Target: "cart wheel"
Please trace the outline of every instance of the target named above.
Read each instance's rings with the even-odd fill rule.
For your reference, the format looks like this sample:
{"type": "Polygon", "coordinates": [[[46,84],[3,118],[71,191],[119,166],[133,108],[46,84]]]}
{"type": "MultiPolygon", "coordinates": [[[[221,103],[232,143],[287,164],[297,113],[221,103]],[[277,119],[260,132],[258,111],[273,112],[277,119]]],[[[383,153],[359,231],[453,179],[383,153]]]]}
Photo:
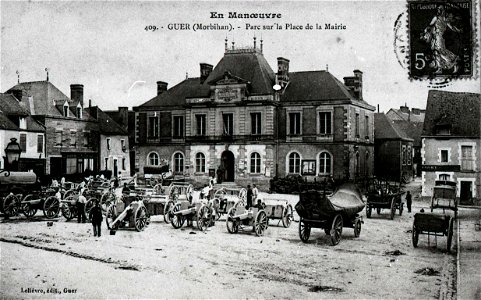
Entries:
{"type": "Polygon", "coordinates": [[[178,229],[182,227],[185,221],[185,217],[179,214],[176,214],[176,212],[180,211],[180,207],[179,205],[175,205],[171,211],[172,211],[172,215],[171,222],[172,226],[176,229],[178,229]]]}
{"type": "Polygon", "coordinates": [[[234,207],[230,208],[227,214],[226,222],[226,226],[229,233],[233,234],[238,232],[239,226],[238,222],[233,217],[235,214],[236,209],[237,208],[234,207]]]}
{"type": "Polygon", "coordinates": [[[244,201],[246,200],[246,198],[247,190],[245,188],[241,188],[239,192],[239,198],[244,201]]]}
{"type": "Polygon", "coordinates": [[[35,195],[29,194],[23,198],[21,205],[21,210],[24,215],[28,218],[30,218],[34,216],[36,214],[37,210],[32,204],[28,203],[23,203],[26,202],[31,201],[34,196],[35,195]]]}
{"type": "Polygon", "coordinates": [[[67,220],[67,221],[72,219],[73,217],[74,219],[73,213],[69,204],[69,203],[73,201],[73,196],[71,196],[63,200],[63,202],[61,206],[61,210],[62,214],[67,220]]]}
{"type": "Polygon", "coordinates": [[[65,199],[70,196],[73,196],[77,194],[76,191],[72,190],[67,190],[63,195],[63,199],[65,199]]]}
{"type": "Polygon", "coordinates": [[[412,234],[412,239],[413,247],[416,248],[417,248],[418,244],[419,236],[419,232],[414,224],[413,223],[412,234]]]}
{"type": "Polygon", "coordinates": [[[343,220],[341,215],[336,215],[332,223],[330,238],[331,236],[331,244],[332,246],[337,245],[340,241],[342,233],[343,225],[343,220]]]}
{"type": "Polygon", "coordinates": [[[114,202],[116,198],[114,193],[109,191],[103,194],[102,195],[100,199],[100,203],[102,206],[105,205],[107,207],[112,203],[114,202]]]}
{"type": "Polygon", "coordinates": [[[450,218],[448,227],[447,238],[447,252],[449,253],[451,249],[453,233],[453,229],[454,223],[453,225],[454,221],[453,218],[450,218]]]}
{"type": "Polygon", "coordinates": [[[394,218],[394,217],[396,210],[396,201],[394,197],[393,198],[391,201],[391,210],[390,219],[393,220],[394,218]]]}
{"type": "Polygon", "coordinates": [[[54,196],[49,196],[44,202],[43,207],[44,216],[50,219],[57,217],[60,211],[60,201],[54,196]]]}
{"type": "Polygon", "coordinates": [[[3,204],[3,210],[4,214],[8,216],[8,217],[17,216],[19,212],[20,201],[19,201],[18,197],[13,194],[10,194],[4,199],[3,204]]]}
{"type": "Polygon", "coordinates": [[[311,226],[308,224],[301,218],[299,222],[299,235],[302,242],[307,243],[307,242],[309,239],[311,230],[311,226]]]}
{"type": "Polygon", "coordinates": [[[90,217],[90,213],[91,209],[95,206],[95,202],[98,200],[95,198],[90,198],[86,203],[84,207],[84,211],[86,218],[89,222],[91,221],[90,217]]]}
{"type": "Polygon", "coordinates": [[[367,218],[371,218],[372,208],[372,207],[368,205],[366,209],[366,216],[367,218]]]}
{"type": "Polygon", "coordinates": [[[401,216],[402,215],[404,203],[401,202],[399,205],[399,216],[401,216]]]}
{"type": "Polygon", "coordinates": [[[381,212],[381,208],[376,208],[376,213],[379,215],[381,212]]]}
{"type": "Polygon", "coordinates": [[[267,229],[268,225],[268,220],[266,212],[263,210],[261,210],[256,214],[254,226],[254,230],[257,236],[262,236],[265,230],[267,229]]]}
{"type": "Polygon", "coordinates": [[[106,224],[108,229],[110,230],[114,230],[119,227],[118,226],[119,223],[115,224],[117,225],[112,226],[113,223],[117,217],[116,212],[116,207],[114,203],[113,203],[107,208],[106,217],[106,224]]]}
{"type": "Polygon", "coordinates": [[[164,215],[163,215],[165,223],[170,223],[172,218],[172,213],[171,211],[174,205],[174,203],[173,201],[169,201],[165,204],[164,209],[164,215]]]}
{"type": "Polygon", "coordinates": [[[197,216],[197,228],[198,226],[199,230],[204,231],[210,226],[212,218],[211,210],[207,206],[203,205],[202,205],[199,210],[197,216]]]}
{"type": "Polygon", "coordinates": [[[286,228],[290,227],[291,223],[293,219],[293,210],[291,205],[289,203],[287,206],[283,208],[282,217],[282,222],[284,227],[286,228]]]}
{"type": "Polygon", "coordinates": [[[139,206],[134,215],[134,221],[135,229],[140,232],[141,231],[142,231],[149,225],[150,221],[150,216],[149,216],[145,207],[146,206],[139,206]]]}
{"type": "Polygon", "coordinates": [[[354,224],[354,235],[356,238],[360,236],[361,230],[361,221],[360,219],[356,219],[355,223],[354,224]]]}

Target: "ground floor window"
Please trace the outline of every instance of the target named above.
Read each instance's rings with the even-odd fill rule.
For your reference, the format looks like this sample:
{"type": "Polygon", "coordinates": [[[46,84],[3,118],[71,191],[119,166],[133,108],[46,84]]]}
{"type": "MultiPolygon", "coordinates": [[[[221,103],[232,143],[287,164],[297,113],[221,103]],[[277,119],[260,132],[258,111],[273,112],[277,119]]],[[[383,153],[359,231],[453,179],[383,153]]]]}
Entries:
{"type": "Polygon", "coordinates": [[[174,172],[177,173],[183,173],[184,171],[184,157],[182,153],[175,153],[174,156],[174,172]]]}
{"type": "Polygon", "coordinates": [[[205,155],[202,153],[197,153],[196,156],[196,170],[194,170],[198,173],[205,173],[205,155]]]}
{"type": "Polygon", "coordinates": [[[255,152],[251,154],[250,173],[257,173],[257,174],[261,172],[261,158],[259,153],[255,152]]]}
{"type": "Polygon", "coordinates": [[[289,154],[288,163],[288,173],[292,173],[299,174],[300,172],[301,162],[300,155],[296,152],[292,152],[294,153],[289,154]]]}
{"type": "Polygon", "coordinates": [[[153,152],[148,155],[148,161],[149,165],[154,166],[158,165],[159,163],[159,155],[157,153],[153,152]]]}
{"type": "Polygon", "coordinates": [[[319,174],[324,175],[333,173],[332,172],[331,164],[332,158],[330,154],[326,152],[322,152],[319,157],[319,174]]]}
{"type": "Polygon", "coordinates": [[[449,181],[450,179],[450,175],[448,174],[439,174],[439,180],[449,181]]]}

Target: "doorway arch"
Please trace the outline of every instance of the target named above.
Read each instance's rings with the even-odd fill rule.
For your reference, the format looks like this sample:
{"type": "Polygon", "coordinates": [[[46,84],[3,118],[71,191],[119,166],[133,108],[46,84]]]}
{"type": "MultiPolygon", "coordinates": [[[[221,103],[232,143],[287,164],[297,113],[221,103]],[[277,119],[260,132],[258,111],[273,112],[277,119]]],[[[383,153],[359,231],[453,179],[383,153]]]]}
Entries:
{"type": "Polygon", "coordinates": [[[222,182],[234,182],[235,176],[235,159],[234,155],[231,151],[227,150],[226,150],[222,152],[221,157],[220,170],[219,174],[222,182]]]}

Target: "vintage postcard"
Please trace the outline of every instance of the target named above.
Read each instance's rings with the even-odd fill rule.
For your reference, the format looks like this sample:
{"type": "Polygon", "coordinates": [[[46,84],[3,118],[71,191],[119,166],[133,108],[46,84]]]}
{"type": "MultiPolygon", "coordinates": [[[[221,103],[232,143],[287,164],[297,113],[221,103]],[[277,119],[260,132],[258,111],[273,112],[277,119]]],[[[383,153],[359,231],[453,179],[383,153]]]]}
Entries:
{"type": "Polygon", "coordinates": [[[481,171],[480,0],[426,0],[326,1],[0,1],[0,68],[0,299],[335,299],[479,299],[481,268],[481,171]]]}

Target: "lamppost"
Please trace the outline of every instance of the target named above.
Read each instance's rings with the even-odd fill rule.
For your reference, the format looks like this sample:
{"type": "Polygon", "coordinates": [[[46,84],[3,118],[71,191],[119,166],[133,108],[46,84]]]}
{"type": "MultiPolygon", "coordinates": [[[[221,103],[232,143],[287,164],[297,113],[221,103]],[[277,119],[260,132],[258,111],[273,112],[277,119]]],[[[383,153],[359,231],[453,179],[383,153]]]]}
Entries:
{"type": "Polygon", "coordinates": [[[10,171],[15,164],[18,166],[18,163],[22,150],[19,144],[17,143],[16,138],[11,138],[11,141],[10,141],[5,149],[5,169],[0,169],[0,174],[4,174],[5,178],[6,177],[10,176],[10,171]],[[7,171],[7,167],[8,165],[8,169],[7,171]]]}

